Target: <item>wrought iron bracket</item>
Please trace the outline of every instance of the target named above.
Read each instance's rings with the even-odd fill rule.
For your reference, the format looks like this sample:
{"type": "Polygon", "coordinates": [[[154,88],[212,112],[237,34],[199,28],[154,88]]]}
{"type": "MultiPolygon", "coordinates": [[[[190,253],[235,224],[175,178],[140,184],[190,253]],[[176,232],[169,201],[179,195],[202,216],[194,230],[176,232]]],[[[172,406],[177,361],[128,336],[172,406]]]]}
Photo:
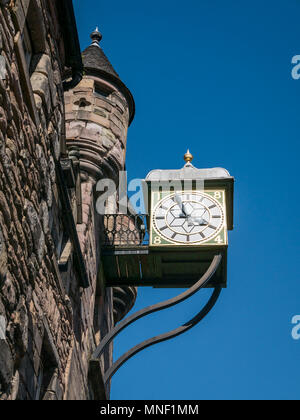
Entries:
{"type": "MultiPolygon", "coordinates": [[[[157,304],[145,308],[128,317],[115,326],[104,338],[93,354],[90,361],[90,366],[99,366],[99,359],[108,344],[123,330],[136,321],[148,315],[174,306],[186,300],[196,294],[201,289],[205,287],[215,273],[222,261],[222,255],[216,255],[213,260],[209,268],[199,281],[186,291],[173,298],[157,304]]],[[[211,310],[215,305],[220,295],[222,289],[221,286],[216,286],[208,302],[200,311],[197,315],[186,323],[175,329],[166,333],[147,340],[135,346],[116,361],[104,374],[104,383],[107,384],[112,377],[124,363],[138,353],[147,348],[158,343],[172,339],[186,332],[198,324],[211,310]]]]}

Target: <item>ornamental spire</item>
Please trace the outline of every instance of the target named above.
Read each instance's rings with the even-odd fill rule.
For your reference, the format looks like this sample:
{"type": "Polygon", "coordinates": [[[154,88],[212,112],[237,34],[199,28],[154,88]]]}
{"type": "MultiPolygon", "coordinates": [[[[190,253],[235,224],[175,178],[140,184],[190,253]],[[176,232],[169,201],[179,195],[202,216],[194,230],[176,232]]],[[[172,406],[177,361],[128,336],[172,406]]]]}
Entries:
{"type": "Polygon", "coordinates": [[[96,27],[95,32],[94,30],[90,36],[92,40],[93,41],[91,45],[97,46],[99,47],[100,42],[102,39],[102,35],[99,31],[98,27],[96,27]]]}
{"type": "Polygon", "coordinates": [[[192,162],[193,158],[193,155],[190,153],[189,148],[187,152],[184,156],[184,159],[186,163],[192,162]]]}

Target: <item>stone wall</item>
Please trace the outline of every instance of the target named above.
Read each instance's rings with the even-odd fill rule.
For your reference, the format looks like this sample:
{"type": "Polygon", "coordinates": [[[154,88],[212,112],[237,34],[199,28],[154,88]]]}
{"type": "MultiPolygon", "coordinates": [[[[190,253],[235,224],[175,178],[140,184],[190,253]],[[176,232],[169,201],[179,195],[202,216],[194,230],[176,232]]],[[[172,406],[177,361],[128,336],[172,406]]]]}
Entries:
{"type": "MultiPolygon", "coordinates": [[[[41,0],[17,0],[8,2],[1,0],[0,5],[0,51],[2,68],[0,82],[0,399],[87,399],[96,394],[88,384],[88,362],[90,355],[101,335],[113,325],[112,304],[112,290],[104,291],[102,280],[98,275],[100,257],[97,236],[99,221],[93,211],[93,186],[87,177],[81,184],[77,161],[64,156],[65,168],[60,161],[60,150],[64,137],[64,95],[62,82],[65,56],[62,32],[57,14],[56,5],[60,2],[41,0]],[[33,46],[32,55],[29,66],[23,39],[24,27],[28,28],[33,46]],[[85,269],[89,287],[82,288],[85,269]]],[[[112,352],[111,347],[105,355],[106,364],[111,364],[112,352]]],[[[122,129],[111,122],[117,137],[117,131],[122,129]]],[[[107,146],[115,140],[107,135],[107,146]]]]}

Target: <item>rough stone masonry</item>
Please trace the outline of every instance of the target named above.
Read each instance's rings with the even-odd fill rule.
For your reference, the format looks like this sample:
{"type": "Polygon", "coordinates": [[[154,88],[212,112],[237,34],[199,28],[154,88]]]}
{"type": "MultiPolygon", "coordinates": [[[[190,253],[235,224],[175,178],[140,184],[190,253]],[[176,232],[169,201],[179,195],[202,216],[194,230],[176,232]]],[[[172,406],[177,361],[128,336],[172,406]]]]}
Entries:
{"type": "Polygon", "coordinates": [[[124,289],[121,294],[125,298],[121,312],[114,307],[114,294],[121,291],[105,288],[105,280],[101,272],[101,218],[95,211],[95,183],[104,176],[117,179],[118,171],[124,169],[127,129],[134,116],[134,102],[132,96],[113,69],[94,37],[92,49],[85,52],[85,76],[82,81],[83,66],[73,9],[72,0],[0,0],[0,400],[71,400],[101,399],[109,397],[109,384],[105,389],[102,379],[103,372],[112,364],[112,345],[108,348],[99,365],[99,374],[91,378],[89,374],[89,358],[95,347],[114,324],[125,315],[135,302],[136,289],[124,289]]]}

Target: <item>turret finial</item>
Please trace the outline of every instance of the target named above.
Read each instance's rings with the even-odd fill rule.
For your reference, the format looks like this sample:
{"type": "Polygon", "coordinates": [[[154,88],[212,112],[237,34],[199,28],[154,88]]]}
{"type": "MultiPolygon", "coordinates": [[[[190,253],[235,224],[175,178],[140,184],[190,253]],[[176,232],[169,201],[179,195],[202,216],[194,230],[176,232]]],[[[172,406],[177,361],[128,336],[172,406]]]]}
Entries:
{"type": "Polygon", "coordinates": [[[94,30],[90,36],[93,42],[92,41],[92,45],[99,46],[99,44],[102,39],[102,35],[99,31],[98,27],[96,27],[95,32],[94,30]]]}
{"type": "Polygon", "coordinates": [[[192,162],[193,158],[194,158],[192,154],[190,153],[189,148],[187,152],[184,156],[184,159],[186,163],[192,162]]]}

